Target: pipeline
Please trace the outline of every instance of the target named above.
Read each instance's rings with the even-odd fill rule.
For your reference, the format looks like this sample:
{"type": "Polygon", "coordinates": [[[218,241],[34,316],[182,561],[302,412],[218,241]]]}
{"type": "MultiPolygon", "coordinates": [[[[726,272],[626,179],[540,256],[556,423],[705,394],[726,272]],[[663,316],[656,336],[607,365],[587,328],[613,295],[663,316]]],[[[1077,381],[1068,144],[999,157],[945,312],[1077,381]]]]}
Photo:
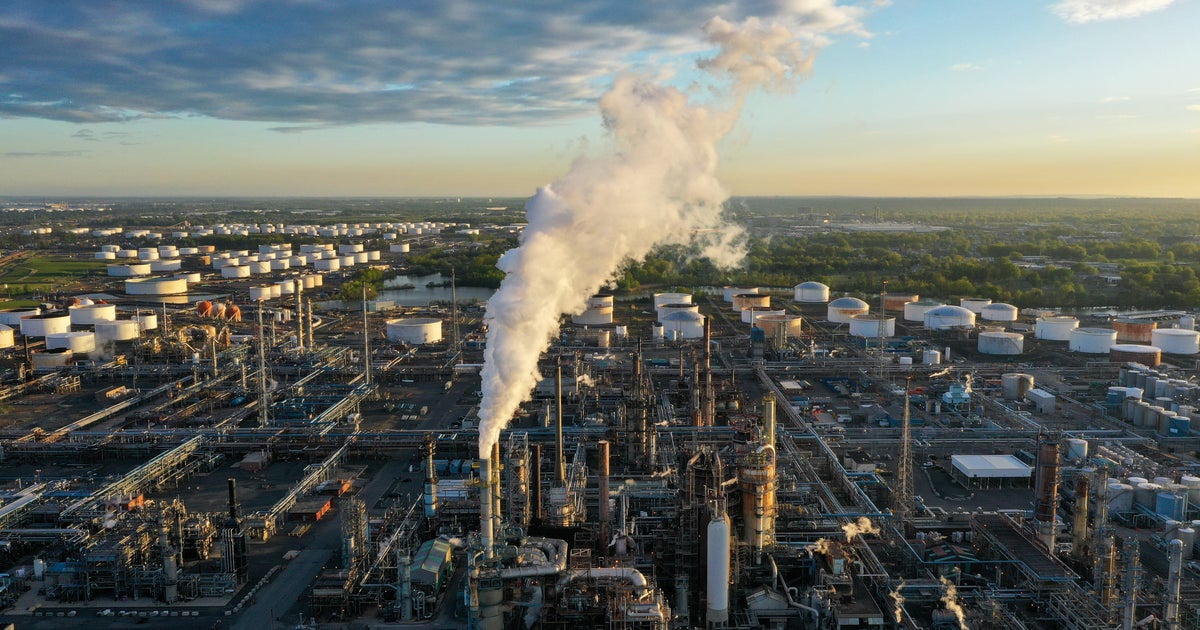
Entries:
{"type": "Polygon", "coordinates": [[[638,592],[636,597],[640,599],[649,593],[646,577],[637,569],[625,567],[615,567],[613,568],[602,568],[576,569],[565,572],[559,578],[556,584],[556,590],[560,591],[573,582],[585,579],[614,579],[630,582],[638,592]]]}

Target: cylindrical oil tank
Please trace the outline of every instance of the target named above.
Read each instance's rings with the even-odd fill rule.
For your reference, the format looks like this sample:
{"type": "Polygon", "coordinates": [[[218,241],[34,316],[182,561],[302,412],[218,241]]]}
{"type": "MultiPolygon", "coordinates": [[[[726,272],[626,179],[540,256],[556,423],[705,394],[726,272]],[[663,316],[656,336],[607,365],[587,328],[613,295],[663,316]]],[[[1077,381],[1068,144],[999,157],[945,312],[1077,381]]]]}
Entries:
{"type": "Polygon", "coordinates": [[[978,341],[978,351],[984,354],[995,355],[1020,355],[1023,351],[1024,337],[1021,333],[1007,332],[986,331],[979,334],[978,341]]]}
{"type": "Polygon", "coordinates": [[[936,365],[942,363],[942,353],[938,350],[927,349],[922,352],[922,363],[928,365],[936,365]]]}
{"type": "Polygon", "coordinates": [[[572,316],[572,323],[579,325],[590,325],[588,326],[612,324],[613,319],[613,306],[610,304],[606,305],[594,304],[589,300],[588,307],[582,312],[572,316]]]}
{"type": "Polygon", "coordinates": [[[770,295],[757,293],[742,293],[734,296],[733,307],[734,311],[741,311],[754,306],[770,307],[770,295]]]}
{"type": "Polygon", "coordinates": [[[852,316],[849,323],[849,333],[853,336],[863,338],[878,338],[882,331],[883,337],[891,337],[895,335],[895,317],[868,313],[852,316]]]}
{"type": "Polygon", "coordinates": [[[138,256],[139,260],[146,261],[159,260],[159,252],[155,247],[138,248],[138,256]]]}
{"type": "Polygon", "coordinates": [[[42,351],[33,351],[30,355],[34,371],[56,370],[64,368],[71,363],[73,356],[71,351],[64,349],[48,350],[42,351]]]}
{"type": "Polygon", "coordinates": [[[1179,527],[1174,536],[1183,542],[1183,554],[1185,559],[1189,559],[1195,556],[1195,546],[1197,538],[1197,533],[1195,528],[1190,526],[1179,527]]]}
{"type": "Polygon", "coordinates": [[[35,308],[17,308],[0,310],[0,324],[16,327],[20,326],[23,318],[42,314],[41,308],[33,307],[35,308]]]}
{"type": "Polygon", "coordinates": [[[140,325],[137,321],[129,320],[117,320],[109,322],[99,322],[95,324],[96,343],[98,347],[102,347],[112,342],[121,341],[129,341],[137,339],[140,335],[141,330],[140,325]]]}
{"type": "Polygon", "coordinates": [[[1111,348],[1116,342],[1116,333],[1113,329],[1097,328],[1078,328],[1071,331],[1068,347],[1070,351],[1092,354],[1108,354],[1111,348]]]}
{"type": "Polygon", "coordinates": [[[973,327],[975,323],[975,313],[965,308],[959,306],[945,305],[927,311],[924,316],[924,326],[932,330],[949,330],[973,327]]]}
{"type": "Polygon", "coordinates": [[[1035,336],[1039,339],[1051,341],[1068,341],[1071,337],[1071,332],[1079,327],[1079,320],[1072,316],[1045,316],[1037,318],[1035,326],[1035,336]]]}
{"type": "Polygon", "coordinates": [[[345,255],[340,257],[341,267],[346,268],[354,266],[356,262],[356,258],[355,255],[345,255]]]}
{"type": "Polygon", "coordinates": [[[1067,448],[1066,454],[1068,459],[1075,460],[1079,460],[1086,459],[1088,455],[1088,443],[1086,440],[1077,438],[1070,438],[1066,440],[1067,448]]]}
{"type": "Polygon", "coordinates": [[[660,305],[655,305],[657,320],[661,322],[666,315],[677,312],[688,312],[699,313],[699,305],[688,303],[667,303],[660,305]]]}
{"type": "Polygon", "coordinates": [[[825,303],[829,301],[830,293],[830,288],[826,285],[822,283],[813,281],[807,281],[799,284],[794,287],[794,301],[804,303],[825,303]]]}
{"type": "Polygon", "coordinates": [[[751,287],[747,288],[734,287],[730,286],[725,286],[722,290],[724,301],[731,304],[734,302],[734,295],[758,293],[760,289],[751,287]]]}
{"type": "Polygon", "coordinates": [[[1128,484],[1124,484],[1116,482],[1108,485],[1106,489],[1106,499],[1108,503],[1109,512],[1113,514],[1120,513],[1127,513],[1133,511],[1134,495],[1134,487],[1128,484]]]}
{"type": "Polygon", "coordinates": [[[131,320],[137,322],[141,331],[154,330],[158,328],[158,323],[157,314],[152,312],[143,312],[131,316],[131,320]]]}
{"type": "Polygon", "coordinates": [[[385,324],[388,341],[406,343],[412,345],[440,342],[442,338],[442,320],[434,318],[402,318],[389,320],[385,324]]]}
{"type": "Polygon", "coordinates": [[[410,253],[411,247],[409,243],[400,243],[398,244],[390,244],[389,249],[390,253],[410,253]]]}
{"type": "Polygon", "coordinates": [[[1152,345],[1161,349],[1163,353],[1178,355],[1192,355],[1200,353],[1200,332],[1177,328],[1173,329],[1156,329],[1152,334],[1152,345]]]}
{"type": "Polygon", "coordinates": [[[1032,375],[1023,373],[1005,373],[1001,375],[1001,382],[1002,396],[1005,400],[1016,401],[1023,400],[1027,392],[1034,388],[1035,379],[1032,375]]]}
{"type": "Polygon", "coordinates": [[[131,264],[113,264],[107,265],[107,275],[111,277],[131,277],[149,275],[152,271],[150,263],[133,263],[131,264]]]}
{"type": "Polygon", "coordinates": [[[1139,506],[1152,510],[1156,509],[1156,499],[1157,495],[1161,489],[1161,485],[1148,482],[1137,484],[1134,489],[1134,503],[1139,506]]]}
{"type": "Polygon", "coordinates": [[[1200,477],[1185,474],[1180,477],[1180,485],[1181,485],[1186,487],[1190,502],[1200,505],[1200,477]]]}
{"type": "Polygon", "coordinates": [[[315,260],[313,265],[315,270],[331,272],[341,270],[341,258],[323,258],[321,259],[315,260]]]}
{"type": "Polygon", "coordinates": [[[913,293],[887,292],[883,294],[883,307],[885,311],[903,311],[905,304],[919,301],[920,295],[913,293]]]}
{"type": "Polygon", "coordinates": [[[1135,488],[1139,485],[1144,483],[1148,483],[1151,481],[1147,478],[1138,476],[1130,476],[1126,478],[1126,482],[1135,488]]]}
{"type": "Polygon", "coordinates": [[[369,256],[367,252],[358,252],[353,254],[355,264],[365,264],[369,262],[369,256]]]}
{"type": "Polygon", "coordinates": [[[707,567],[706,578],[707,610],[706,621],[711,624],[723,624],[728,621],[730,562],[730,524],[727,517],[710,521],[707,530],[707,567]]]}
{"type": "Polygon", "coordinates": [[[51,334],[46,336],[46,346],[47,350],[64,349],[70,350],[73,354],[86,354],[94,351],[96,347],[95,336],[92,332],[81,331],[79,332],[70,332],[51,334]]]}
{"type": "Polygon", "coordinates": [[[981,314],[984,307],[992,304],[992,300],[987,298],[962,298],[960,301],[960,306],[969,310],[977,315],[981,314]]]}
{"type": "Polygon", "coordinates": [[[1131,318],[1119,318],[1113,322],[1113,327],[1117,332],[1117,338],[1119,342],[1145,343],[1150,343],[1152,340],[1153,331],[1157,329],[1157,322],[1152,320],[1131,318]]]}
{"type": "MultiPolygon", "coordinates": [[[[1109,350],[1110,362],[1118,363],[1133,362],[1153,367],[1160,364],[1162,351],[1158,347],[1147,345],[1124,343],[1113,344],[1109,350]]],[[[1121,335],[1118,331],[1118,340],[1121,335]]]]}
{"type": "Polygon", "coordinates": [[[291,263],[289,259],[285,258],[270,261],[270,271],[284,271],[290,269],[291,263]]]}
{"type": "Polygon", "coordinates": [[[665,336],[665,330],[664,326],[660,323],[653,323],[652,326],[652,339],[657,342],[661,342],[665,336]]]}
{"type": "Polygon", "coordinates": [[[1011,304],[1001,303],[994,303],[982,307],[980,314],[980,318],[986,321],[1007,322],[1017,321],[1019,317],[1019,309],[1011,304]]]}
{"type": "Polygon", "coordinates": [[[358,253],[364,251],[364,247],[362,243],[352,243],[348,244],[341,244],[337,246],[337,250],[340,255],[346,255],[358,253]]]}
{"type": "Polygon", "coordinates": [[[276,281],[276,285],[279,286],[281,295],[290,295],[295,293],[295,285],[298,279],[287,279],[285,280],[276,281]]]}
{"type": "Polygon", "coordinates": [[[686,311],[680,311],[664,316],[662,323],[665,334],[670,335],[673,331],[679,338],[688,339],[695,339],[703,337],[704,316],[697,313],[686,311]]]}
{"type": "Polygon", "coordinates": [[[193,256],[199,254],[199,249],[195,247],[182,247],[178,249],[178,253],[182,256],[193,256]]]}
{"type": "Polygon", "coordinates": [[[115,253],[121,251],[121,247],[118,245],[102,245],[99,250],[105,252],[110,252],[115,253]]]}
{"type": "Polygon", "coordinates": [[[788,315],[761,315],[756,317],[755,325],[764,331],[765,336],[769,339],[775,339],[780,333],[780,328],[785,338],[791,338],[799,336],[802,331],[802,318],[797,315],[788,315]]]}
{"type": "Polygon", "coordinates": [[[854,316],[866,314],[869,312],[869,305],[862,300],[851,297],[842,297],[829,302],[827,309],[827,320],[832,323],[844,323],[848,324],[854,316]]]}
{"type": "Polygon", "coordinates": [[[20,321],[21,334],[30,337],[44,337],[50,334],[63,333],[70,330],[71,321],[68,312],[55,311],[42,314],[23,317],[20,321]]]}
{"type": "Polygon", "coordinates": [[[94,253],[94,259],[101,260],[115,260],[117,257],[117,252],[101,251],[94,253]]]}
{"type": "Polygon", "coordinates": [[[269,273],[271,269],[269,261],[258,261],[254,262],[250,262],[248,266],[252,275],[256,275],[269,273]]]}
{"type": "Polygon", "coordinates": [[[166,260],[157,260],[150,263],[152,273],[172,272],[179,271],[182,266],[182,261],[178,259],[170,259],[166,260]]]}
{"type": "Polygon", "coordinates": [[[381,260],[381,252],[378,250],[371,250],[366,253],[368,262],[373,262],[381,260]]]}
{"type": "Polygon", "coordinates": [[[253,301],[258,301],[270,299],[271,296],[270,285],[259,285],[248,287],[249,299],[253,301]]]}
{"type": "Polygon", "coordinates": [[[307,255],[303,254],[299,254],[297,255],[293,255],[288,258],[290,268],[297,268],[306,266],[309,260],[307,255]]]}
{"type": "Polygon", "coordinates": [[[81,326],[89,326],[94,324],[99,321],[111,321],[116,319],[117,314],[115,305],[111,304],[96,304],[92,304],[75,306],[69,308],[70,320],[72,325],[81,326]]]}
{"type": "Polygon", "coordinates": [[[1155,513],[1164,518],[1175,520],[1181,520],[1185,517],[1188,503],[1187,498],[1187,494],[1183,493],[1163,490],[1156,493],[1155,506],[1155,513]]]}
{"type": "Polygon", "coordinates": [[[177,258],[180,254],[176,245],[164,245],[158,247],[158,250],[160,258],[177,258]]]}
{"type": "Polygon", "coordinates": [[[221,268],[222,276],[224,278],[230,279],[247,278],[251,276],[251,267],[244,265],[229,265],[221,268]]]}
{"type": "Polygon", "coordinates": [[[157,277],[153,278],[137,278],[124,281],[125,291],[128,295],[152,295],[157,296],[182,294],[187,292],[187,283],[186,279],[171,277],[157,277]]]}
{"type": "Polygon", "coordinates": [[[929,311],[944,305],[941,301],[929,299],[924,299],[917,301],[908,303],[904,305],[904,320],[911,322],[924,322],[924,316],[929,311]]]}
{"type": "Polygon", "coordinates": [[[777,309],[772,307],[752,306],[741,311],[741,322],[754,326],[759,318],[765,316],[786,314],[786,311],[777,309]]]}
{"type": "Polygon", "coordinates": [[[195,284],[201,282],[202,276],[200,272],[186,272],[184,273],[176,274],[175,277],[179,278],[183,278],[187,283],[191,284],[195,284]]]}
{"type": "Polygon", "coordinates": [[[0,349],[8,348],[13,346],[15,342],[15,331],[9,326],[0,323],[0,349]]]}

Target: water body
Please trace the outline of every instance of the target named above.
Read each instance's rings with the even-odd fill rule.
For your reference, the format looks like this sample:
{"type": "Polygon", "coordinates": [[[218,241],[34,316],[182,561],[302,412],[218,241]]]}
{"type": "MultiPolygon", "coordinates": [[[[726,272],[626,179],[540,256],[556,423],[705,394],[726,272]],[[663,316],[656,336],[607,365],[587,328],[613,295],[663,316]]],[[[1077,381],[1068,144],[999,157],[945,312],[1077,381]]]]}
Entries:
{"type": "MultiPolygon", "coordinates": [[[[450,302],[452,298],[452,289],[448,286],[427,287],[428,283],[441,284],[449,281],[449,277],[443,277],[440,273],[422,276],[399,276],[386,280],[379,294],[379,299],[392,301],[399,306],[425,306],[437,301],[450,302]],[[413,289],[399,289],[405,285],[413,285],[413,289]]],[[[478,287],[466,287],[459,285],[455,292],[459,304],[475,301],[484,302],[494,293],[493,289],[478,287]]]]}

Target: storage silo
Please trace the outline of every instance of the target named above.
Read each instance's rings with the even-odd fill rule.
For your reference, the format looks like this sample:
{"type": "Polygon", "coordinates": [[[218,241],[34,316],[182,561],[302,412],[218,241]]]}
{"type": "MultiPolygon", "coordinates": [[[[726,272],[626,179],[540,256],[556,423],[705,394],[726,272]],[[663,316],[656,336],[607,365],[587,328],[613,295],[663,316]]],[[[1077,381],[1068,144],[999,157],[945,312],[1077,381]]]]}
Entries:
{"type": "Polygon", "coordinates": [[[849,323],[849,332],[851,336],[862,338],[879,338],[882,331],[884,337],[890,337],[895,336],[895,317],[865,313],[852,316],[849,323]]]}
{"type": "MultiPolygon", "coordinates": [[[[1110,348],[1110,362],[1116,363],[1135,362],[1152,367],[1157,366],[1161,363],[1161,349],[1156,346],[1124,343],[1117,343],[1110,348]]],[[[1120,334],[1118,331],[1118,340],[1120,334]]]]}
{"type": "Polygon", "coordinates": [[[1003,373],[1001,377],[1002,396],[1005,400],[1016,401],[1023,400],[1027,392],[1034,388],[1035,379],[1032,375],[1023,373],[1003,373]]]}
{"type": "Polygon", "coordinates": [[[1012,332],[996,331],[986,331],[979,334],[978,339],[978,351],[984,354],[1009,356],[1021,354],[1024,349],[1024,335],[1012,332]]]}
{"type": "Polygon", "coordinates": [[[1117,331],[1117,340],[1120,342],[1130,342],[1142,344],[1152,343],[1153,333],[1157,328],[1157,322],[1148,319],[1126,318],[1119,318],[1113,322],[1113,329],[1117,331]]]}
{"type": "Polygon", "coordinates": [[[854,316],[866,314],[869,312],[869,305],[862,300],[851,297],[842,297],[829,302],[827,309],[827,320],[832,323],[849,323],[854,316]]]}
{"type": "Polygon", "coordinates": [[[667,292],[653,294],[653,305],[656,309],[661,306],[667,304],[689,304],[693,303],[693,297],[690,293],[667,292]]]}
{"type": "Polygon", "coordinates": [[[97,304],[93,303],[74,306],[68,308],[71,324],[77,326],[89,326],[94,324],[99,321],[110,321],[115,320],[117,315],[115,304],[97,304]]]}
{"type": "Polygon", "coordinates": [[[724,301],[732,304],[734,301],[734,296],[741,294],[751,294],[760,292],[758,288],[744,288],[729,286],[725,286],[722,290],[724,301]]]}
{"type": "Polygon", "coordinates": [[[767,306],[752,306],[741,311],[741,321],[753,326],[760,317],[772,315],[783,315],[787,312],[767,306]]]}
{"type": "Polygon", "coordinates": [[[572,323],[579,325],[604,325],[611,324],[613,320],[614,301],[612,295],[593,295],[588,299],[586,308],[583,312],[572,316],[572,323]]]}
{"type": "Polygon", "coordinates": [[[15,342],[15,334],[13,328],[4,324],[0,324],[0,349],[8,348],[13,346],[15,342]]]}
{"type": "Polygon", "coordinates": [[[41,314],[22,317],[20,321],[20,330],[22,335],[29,337],[45,337],[50,334],[63,333],[70,331],[71,320],[68,313],[63,311],[54,311],[41,314]]]}
{"type": "Polygon", "coordinates": [[[152,272],[151,264],[147,263],[115,264],[107,265],[107,275],[111,277],[132,277],[148,275],[152,272]]]}
{"type": "Polygon", "coordinates": [[[1039,339],[1051,341],[1069,341],[1073,330],[1079,327],[1079,320],[1072,316],[1045,316],[1037,318],[1035,326],[1035,336],[1039,339]]]}
{"type": "Polygon", "coordinates": [[[152,278],[135,278],[124,281],[125,292],[129,295],[143,295],[158,296],[183,294],[187,292],[187,282],[185,278],[169,277],[156,277],[152,278]]]}
{"type": "Polygon", "coordinates": [[[403,318],[388,320],[385,325],[388,341],[406,343],[412,345],[417,345],[440,342],[442,338],[442,320],[434,318],[403,318]]]}
{"type": "Polygon", "coordinates": [[[45,344],[48,350],[66,349],[75,354],[85,354],[93,352],[96,348],[96,342],[94,332],[80,331],[78,332],[70,332],[50,334],[46,336],[45,344]]]}
{"type": "Polygon", "coordinates": [[[756,317],[755,325],[763,330],[767,339],[777,339],[780,334],[781,327],[785,339],[799,336],[802,331],[802,318],[797,315],[785,315],[761,315],[756,317]]]}
{"type": "Polygon", "coordinates": [[[919,301],[920,295],[913,293],[887,292],[883,294],[883,307],[885,311],[903,311],[905,304],[919,301]]]}
{"type": "Polygon", "coordinates": [[[1092,354],[1108,354],[1111,348],[1116,342],[1116,330],[1101,328],[1078,328],[1071,331],[1068,347],[1070,351],[1092,354]]]}
{"type": "Polygon", "coordinates": [[[1192,330],[1173,328],[1175,329],[1158,329],[1152,332],[1152,345],[1161,349],[1163,353],[1177,355],[1192,355],[1200,353],[1200,332],[1192,330]]]}
{"type": "Polygon", "coordinates": [[[939,331],[973,327],[975,323],[975,313],[965,308],[951,305],[944,305],[925,312],[923,321],[926,328],[939,331]]]}
{"type": "Polygon", "coordinates": [[[736,313],[751,307],[770,307],[770,295],[757,293],[743,293],[734,296],[733,307],[736,313]]]}
{"type": "Polygon", "coordinates": [[[982,313],[982,309],[987,306],[992,304],[992,300],[987,298],[962,298],[960,301],[960,306],[978,315],[982,313]]]}
{"type": "Polygon", "coordinates": [[[904,320],[910,322],[923,322],[925,314],[929,311],[944,305],[941,301],[930,299],[924,299],[915,302],[911,302],[904,305],[904,320]]]}
{"type": "Polygon", "coordinates": [[[981,319],[986,321],[1005,322],[1013,322],[1018,320],[1019,316],[1019,309],[1011,304],[1001,303],[992,303],[981,308],[980,315],[981,319]]]}
{"type": "Polygon", "coordinates": [[[669,336],[674,334],[683,339],[694,339],[703,337],[704,316],[694,312],[686,311],[678,311],[665,316],[662,322],[664,333],[669,336]]]}
{"type": "Polygon", "coordinates": [[[822,283],[813,281],[807,281],[799,284],[794,287],[794,301],[804,303],[825,303],[829,301],[830,294],[830,290],[828,286],[822,283]]]}

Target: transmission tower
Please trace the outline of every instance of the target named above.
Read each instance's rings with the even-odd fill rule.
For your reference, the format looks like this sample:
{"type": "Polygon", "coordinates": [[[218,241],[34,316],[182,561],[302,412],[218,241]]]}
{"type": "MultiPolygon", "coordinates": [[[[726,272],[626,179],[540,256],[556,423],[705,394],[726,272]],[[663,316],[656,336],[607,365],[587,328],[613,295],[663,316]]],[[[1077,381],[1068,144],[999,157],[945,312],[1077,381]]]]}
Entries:
{"type": "Polygon", "coordinates": [[[897,472],[897,486],[894,493],[893,512],[903,527],[907,530],[914,509],[913,486],[911,423],[910,400],[909,388],[910,380],[906,379],[905,383],[904,404],[902,419],[901,447],[899,457],[897,472]]]}

